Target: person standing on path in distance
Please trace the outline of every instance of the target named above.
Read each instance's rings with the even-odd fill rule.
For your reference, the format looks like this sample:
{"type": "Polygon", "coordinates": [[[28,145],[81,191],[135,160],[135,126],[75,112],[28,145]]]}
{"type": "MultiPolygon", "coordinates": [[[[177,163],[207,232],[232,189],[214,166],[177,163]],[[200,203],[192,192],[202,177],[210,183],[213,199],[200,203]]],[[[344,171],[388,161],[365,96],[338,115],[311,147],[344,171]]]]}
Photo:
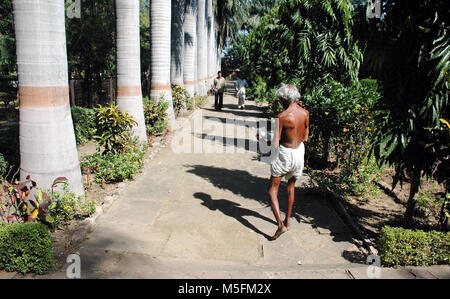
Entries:
{"type": "Polygon", "coordinates": [[[222,76],[222,72],[218,70],[218,75],[214,80],[213,86],[215,97],[215,110],[221,110],[223,105],[223,95],[225,91],[226,80],[222,76]]]}
{"type": "Polygon", "coordinates": [[[241,109],[245,109],[245,92],[246,88],[248,85],[246,80],[244,79],[240,79],[239,72],[238,75],[236,83],[236,89],[237,93],[236,95],[238,98],[238,108],[241,109]]]}
{"type": "Polygon", "coordinates": [[[289,230],[290,226],[290,218],[294,201],[296,179],[301,177],[304,166],[304,160],[305,148],[303,143],[308,140],[309,132],[309,112],[299,105],[300,94],[295,86],[291,85],[283,85],[277,92],[277,96],[285,110],[278,115],[278,130],[275,135],[273,147],[277,152],[271,163],[271,174],[269,190],[268,192],[272,209],[278,225],[278,228],[271,240],[277,239],[283,233],[289,230]],[[281,215],[279,207],[278,192],[280,183],[283,176],[288,180],[287,187],[287,213],[284,221],[281,220],[281,215]]]}

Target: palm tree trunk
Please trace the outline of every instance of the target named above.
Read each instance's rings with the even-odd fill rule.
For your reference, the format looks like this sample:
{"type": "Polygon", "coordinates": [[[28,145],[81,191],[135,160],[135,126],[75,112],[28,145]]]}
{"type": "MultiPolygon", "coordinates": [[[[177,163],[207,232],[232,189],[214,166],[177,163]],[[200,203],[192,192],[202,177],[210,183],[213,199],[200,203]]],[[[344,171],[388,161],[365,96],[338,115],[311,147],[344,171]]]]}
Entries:
{"type": "Polygon", "coordinates": [[[213,51],[213,32],[214,28],[213,23],[213,15],[212,0],[207,0],[207,9],[206,7],[207,15],[207,83],[208,89],[211,84],[211,82],[213,74],[212,59],[213,51]]]}
{"type": "Polygon", "coordinates": [[[162,99],[168,103],[167,113],[169,121],[169,128],[172,129],[174,124],[175,117],[173,107],[170,83],[170,60],[171,38],[171,2],[167,0],[151,0],[151,16],[150,20],[151,36],[151,91],[150,96],[151,100],[156,101],[162,99]]]}
{"type": "Polygon", "coordinates": [[[172,38],[171,51],[171,83],[183,86],[183,76],[184,54],[184,28],[185,0],[172,0],[172,21],[171,34],[172,38]]]}
{"type": "Polygon", "coordinates": [[[19,84],[20,114],[20,177],[22,181],[28,175],[43,188],[50,188],[54,179],[61,176],[68,177],[70,190],[82,195],[83,189],[69,99],[68,73],[66,47],[65,22],[65,7],[64,0],[42,1],[14,0],[13,2],[19,84]]]}
{"type": "Polygon", "coordinates": [[[207,70],[207,59],[206,61],[207,51],[206,46],[207,42],[206,18],[205,19],[206,13],[206,9],[205,0],[198,0],[197,32],[198,43],[197,48],[197,58],[198,80],[198,91],[200,95],[205,95],[206,91],[205,87],[205,83],[207,70]]]}
{"type": "Polygon", "coordinates": [[[217,24],[217,20],[216,16],[214,12],[216,10],[213,10],[213,17],[214,15],[213,22],[213,42],[212,40],[214,50],[212,55],[213,73],[213,81],[218,71],[217,59],[218,53],[218,37],[217,24]]]}
{"type": "Polygon", "coordinates": [[[186,0],[185,16],[184,25],[184,55],[183,78],[184,86],[189,94],[193,97],[195,90],[195,75],[196,63],[195,59],[196,55],[196,42],[197,38],[196,29],[196,22],[197,0],[186,0]]]}
{"type": "Polygon", "coordinates": [[[139,8],[139,0],[116,0],[117,51],[117,100],[118,108],[122,111],[126,110],[138,124],[132,127],[132,133],[133,137],[137,137],[141,142],[145,143],[147,138],[142,99],[140,55],[139,8]]]}
{"type": "Polygon", "coordinates": [[[219,40],[219,33],[216,29],[216,50],[215,55],[216,73],[220,70],[221,70],[220,65],[220,61],[219,63],[220,58],[220,54],[219,53],[220,49],[219,40]]]}
{"type": "Polygon", "coordinates": [[[415,212],[416,200],[416,195],[419,190],[420,184],[420,170],[415,170],[411,178],[411,182],[409,198],[408,199],[406,211],[404,217],[405,226],[410,227],[412,223],[415,212]]]}

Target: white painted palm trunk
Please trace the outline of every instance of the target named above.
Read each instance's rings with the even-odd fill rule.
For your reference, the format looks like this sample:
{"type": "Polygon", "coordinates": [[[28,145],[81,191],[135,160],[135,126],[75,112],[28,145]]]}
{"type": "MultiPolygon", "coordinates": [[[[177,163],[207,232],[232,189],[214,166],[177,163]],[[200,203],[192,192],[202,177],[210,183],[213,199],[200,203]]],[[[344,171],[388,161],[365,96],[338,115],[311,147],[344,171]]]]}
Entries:
{"type": "Polygon", "coordinates": [[[117,102],[118,106],[121,111],[127,111],[137,123],[132,129],[132,136],[138,138],[140,142],[146,142],[147,138],[143,108],[141,85],[141,78],[140,53],[139,0],[116,0],[116,15],[117,37],[117,102]]]}
{"type": "Polygon", "coordinates": [[[215,70],[213,57],[214,55],[214,17],[212,4],[213,4],[212,0],[207,0],[207,36],[208,34],[207,43],[208,44],[207,51],[207,83],[208,89],[211,85],[214,77],[214,68],[215,70]]]}
{"type": "Polygon", "coordinates": [[[197,50],[197,56],[198,88],[198,93],[202,96],[206,94],[206,85],[205,81],[207,76],[207,38],[206,15],[206,6],[205,0],[198,0],[197,32],[198,41],[197,50]]]}
{"type": "Polygon", "coordinates": [[[217,65],[217,69],[220,70],[221,70],[221,50],[219,45],[217,52],[217,58],[216,56],[217,65]]]}
{"type": "Polygon", "coordinates": [[[219,55],[219,48],[218,44],[219,40],[218,39],[218,34],[217,27],[216,25],[214,32],[214,54],[212,58],[213,63],[215,68],[214,74],[215,76],[220,69],[219,66],[217,62],[218,59],[217,58],[219,55]]]}
{"type": "Polygon", "coordinates": [[[171,34],[172,38],[171,51],[171,83],[183,86],[183,77],[184,55],[184,28],[183,26],[184,22],[185,4],[185,0],[172,0],[172,21],[171,34]]]}
{"type": "Polygon", "coordinates": [[[196,62],[195,58],[196,54],[196,42],[197,38],[196,29],[196,14],[197,4],[196,0],[187,0],[186,4],[184,24],[184,54],[183,77],[184,87],[191,96],[193,96],[195,92],[195,76],[196,62]]]}
{"type": "Polygon", "coordinates": [[[196,31],[196,37],[194,43],[194,90],[196,95],[199,95],[199,84],[198,86],[199,78],[197,65],[198,55],[198,41],[197,34],[198,36],[197,29],[197,21],[196,24],[196,28],[195,33],[196,31]]]}
{"type": "Polygon", "coordinates": [[[151,4],[151,86],[150,98],[154,101],[164,100],[169,103],[167,113],[169,121],[169,129],[173,128],[175,119],[171,91],[170,82],[171,34],[171,1],[167,0],[152,0],[151,4]]]}
{"type": "Polygon", "coordinates": [[[70,190],[78,194],[83,194],[83,188],[69,101],[68,75],[66,45],[64,0],[33,1],[29,0],[14,0],[13,3],[19,84],[20,116],[20,179],[24,180],[28,174],[42,188],[50,188],[54,179],[63,176],[68,178],[70,190]]]}

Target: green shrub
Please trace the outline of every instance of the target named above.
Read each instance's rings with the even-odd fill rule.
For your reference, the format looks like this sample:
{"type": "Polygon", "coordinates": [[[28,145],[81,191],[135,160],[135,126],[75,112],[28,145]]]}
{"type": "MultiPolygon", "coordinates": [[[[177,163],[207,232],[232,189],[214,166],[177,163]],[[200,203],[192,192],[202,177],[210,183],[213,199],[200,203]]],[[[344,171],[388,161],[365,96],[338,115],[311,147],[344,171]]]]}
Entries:
{"type": "Polygon", "coordinates": [[[72,119],[74,124],[75,134],[77,144],[83,144],[93,139],[96,132],[96,128],[97,122],[95,113],[94,109],[87,108],[74,106],[75,107],[71,107],[72,119]]]}
{"type": "Polygon", "coordinates": [[[206,103],[207,99],[207,97],[203,96],[195,96],[194,99],[194,106],[193,108],[197,107],[201,107],[202,106],[206,103]]]}
{"type": "Polygon", "coordinates": [[[207,99],[208,98],[204,96],[200,96],[196,94],[192,97],[188,98],[187,102],[186,103],[186,109],[188,110],[192,110],[196,108],[196,107],[200,107],[204,105],[206,103],[207,99]]]}
{"type": "Polygon", "coordinates": [[[263,103],[267,102],[266,94],[267,86],[266,82],[260,77],[258,77],[256,81],[249,87],[246,90],[246,95],[247,99],[252,100],[253,100],[257,103],[263,103]]]}
{"type": "Polygon", "coordinates": [[[188,99],[186,103],[186,108],[187,110],[191,110],[195,108],[195,99],[196,98],[192,97],[188,99]]]}
{"type": "Polygon", "coordinates": [[[49,206],[50,214],[54,220],[54,223],[57,228],[60,225],[73,219],[80,219],[88,217],[92,215],[95,211],[97,203],[95,200],[86,196],[79,196],[74,193],[69,191],[67,183],[65,183],[61,191],[55,191],[49,195],[51,196],[50,200],[51,204],[49,206]]]}
{"type": "Polygon", "coordinates": [[[103,181],[107,183],[121,182],[127,179],[131,179],[142,169],[145,152],[144,146],[138,145],[134,145],[124,152],[120,154],[115,154],[110,152],[103,154],[97,153],[88,156],[84,156],[81,160],[81,167],[85,173],[90,169],[90,170],[95,176],[97,182],[100,183],[103,181]]]}
{"type": "Polygon", "coordinates": [[[343,125],[344,129],[333,137],[336,145],[335,152],[345,174],[351,175],[357,172],[362,163],[369,160],[370,142],[374,128],[374,115],[373,108],[379,97],[377,81],[369,79],[360,80],[360,85],[352,85],[345,89],[354,104],[354,108],[348,118],[344,117],[343,125]]]}
{"type": "Polygon", "coordinates": [[[146,130],[148,135],[158,136],[163,134],[167,131],[168,123],[167,115],[168,103],[162,100],[155,102],[151,102],[146,96],[143,100],[144,104],[144,113],[146,125],[146,130]]]}
{"type": "Polygon", "coordinates": [[[0,152],[0,177],[6,175],[6,174],[8,167],[8,163],[3,155],[0,152]]]}
{"type": "Polygon", "coordinates": [[[321,150],[324,164],[327,161],[332,148],[336,148],[335,152],[338,156],[338,160],[344,163],[343,167],[351,173],[358,168],[358,167],[367,156],[370,150],[369,141],[373,126],[373,120],[372,109],[379,96],[377,89],[377,82],[374,80],[361,80],[359,84],[355,83],[347,86],[335,81],[329,81],[325,84],[316,86],[313,90],[307,90],[304,95],[305,104],[311,115],[310,124],[311,140],[311,144],[318,145],[317,149],[309,149],[315,151],[321,150]]]}
{"type": "Polygon", "coordinates": [[[348,172],[344,171],[341,175],[345,178],[347,178],[346,182],[348,186],[353,193],[358,196],[366,197],[376,197],[377,193],[379,192],[379,188],[376,184],[380,179],[383,173],[383,167],[380,168],[373,156],[371,157],[366,157],[356,169],[352,172],[349,177],[348,172]]]}
{"type": "Polygon", "coordinates": [[[102,149],[104,154],[110,152],[114,154],[120,153],[130,145],[131,141],[131,128],[136,124],[132,117],[127,112],[123,112],[118,109],[118,106],[112,104],[107,107],[100,106],[95,109],[97,120],[96,134],[94,138],[102,149]]]}
{"type": "Polygon", "coordinates": [[[49,231],[47,227],[40,223],[16,223],[10,224],[4,223],[0,223],[0,269],[8,271],[16,271],[22,273],[29,273],[44,274],[48,272],[54,264],[52,248],[52,243],[49,231]]]}
{"type": "Polygon", "coordinates": [[[426,266],[438,264],[450,264],[450,235],[447,233],[434,231],[426,232],[419,230],[410,230],[402,228],[396,228],[385,226],[381,231],[378,241],[380,256],[383,263],[387,266],[404,266],[408,265],[415,266],[426,266]]]}
{"type": "Polygon", "coordinates": [[[190,98],[190,96],[188,92],[182,87],[176,84],[171,84],[172,98],[174,111],[177,116],[180,114],[183,109],[185,109],[190,98]]]}
{"type": "Polygon", "coordinates": [[[246,97],[251,100],[253,100],[257,103],[268,103],[268,108],[267,112],[270,117],[278,117],[276,116],[284,110],[280,102],[276,96],[276,88],[268,89],[267,85],[259,76],[255,82],[246,90],[246,97]]]}

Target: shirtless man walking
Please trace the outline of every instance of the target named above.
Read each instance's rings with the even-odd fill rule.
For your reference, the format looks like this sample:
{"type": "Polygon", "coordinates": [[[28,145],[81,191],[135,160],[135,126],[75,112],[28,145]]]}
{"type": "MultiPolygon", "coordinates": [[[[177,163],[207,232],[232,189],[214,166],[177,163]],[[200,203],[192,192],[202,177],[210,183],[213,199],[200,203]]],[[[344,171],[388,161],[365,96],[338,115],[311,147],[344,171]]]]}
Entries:
{"type": "Polygon", "coordinates": [[[278,115],[278,131],[274,140],[274,147],[278,152],[271,164],[271,175],[269,191],[268,190],[272,209],[278,225],[278,228],[271,240],[277,239],[283,233],[289,230],[290,226],[289,222],[294,202],[295,188],[295,182],[302,174],[304,163],[304,158],[305,148],[303,143],[308,140],[309,132],[309,112],[298,105],[300,95],[296,87],[292,85],[283,85],[277,92],[277,96],[284,108],[286,110],[278,115]],[[279,185],[283,176],[288,180],[287,187],[287,199],[288,207],[285,220],[282,221],[279,207],[278,194],[279,185]]]}

